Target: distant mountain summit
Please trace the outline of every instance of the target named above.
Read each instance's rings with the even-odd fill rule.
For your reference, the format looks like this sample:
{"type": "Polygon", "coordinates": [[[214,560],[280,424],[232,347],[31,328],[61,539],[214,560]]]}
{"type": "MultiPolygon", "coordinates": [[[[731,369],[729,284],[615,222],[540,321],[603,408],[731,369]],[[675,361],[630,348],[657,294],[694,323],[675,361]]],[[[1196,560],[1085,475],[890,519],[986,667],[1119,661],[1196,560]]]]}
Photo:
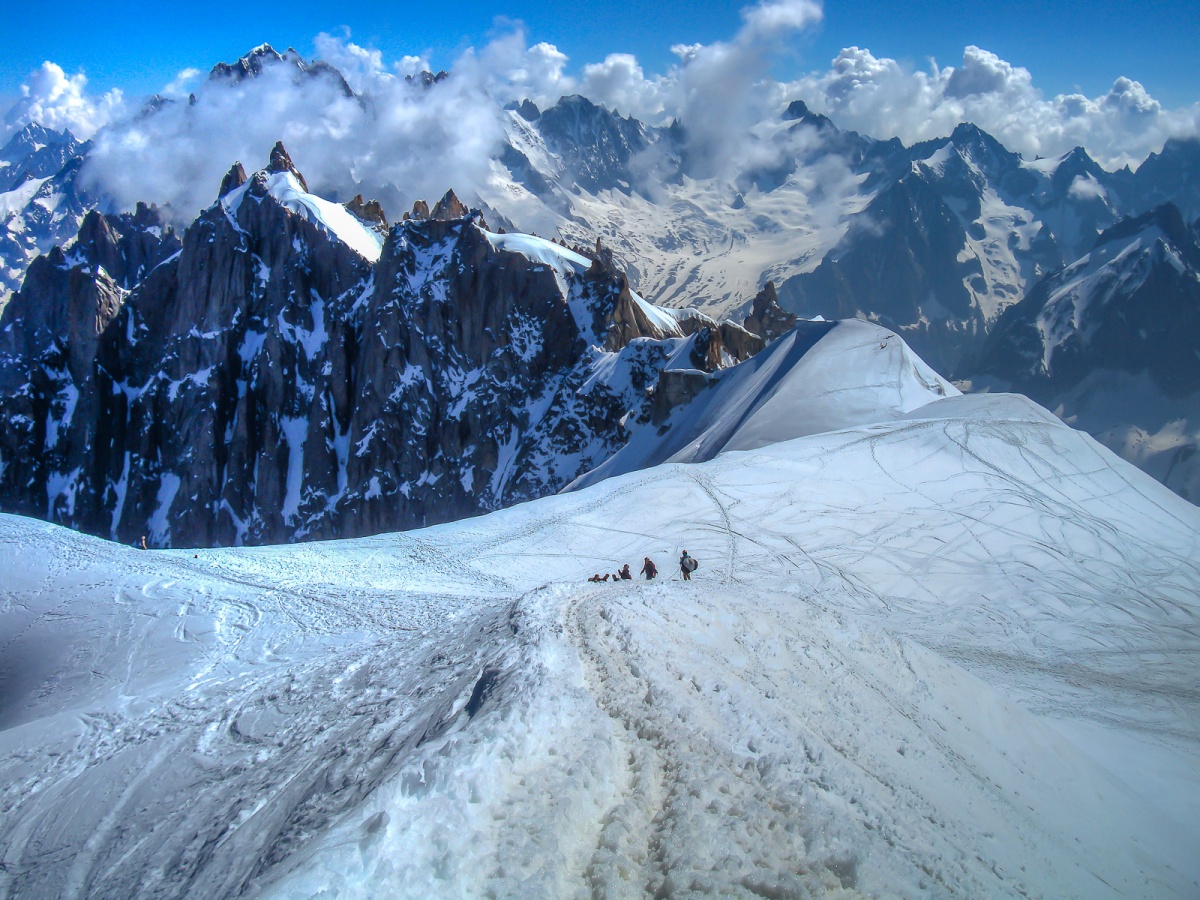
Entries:
{"type": "Polygon", "coordinates": [[[1039,282],[1026,299],[1005,312],[989,337],[975,372],[981,384],[1021,391],[1102,440],[1121,455],[1131,459],[1192,501],[1200,500],[1200,356],[1200,240],[1175,205],[1167,204],[1143,215],[1123,220],[1104,232],[1086,256],[1039,282]]]}

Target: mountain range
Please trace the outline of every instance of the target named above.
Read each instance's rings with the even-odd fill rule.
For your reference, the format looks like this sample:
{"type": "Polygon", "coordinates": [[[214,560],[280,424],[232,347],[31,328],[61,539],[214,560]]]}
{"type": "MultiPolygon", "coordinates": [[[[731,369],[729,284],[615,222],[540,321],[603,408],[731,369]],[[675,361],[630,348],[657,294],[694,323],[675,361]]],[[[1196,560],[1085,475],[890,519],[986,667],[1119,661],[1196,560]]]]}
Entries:
{"type": "MultiPolygon", "coordinates": [[[[398,185],[331,189],[327,168],[308,169],[291,137],[212,167],[198,211],[144,202],[117,209],[98,178],[96,145],[31,127],[5,149],[6,268],[14,288],[0,312],[0,897],[944,897],[1197,897],[1200,887],[1200,521],[1196,461],[1200,259],[1191,143],[1174,141],[1135,171],[1107,173],[1079,151],[1056,160],[1020,160],[972,125],[917,148],[845,132],[797,100],[752,135],[757,163],[726,172],[677,125],[657,129],[571,96],[543,110],[528,101],[493,110],[508,127],[484,188],[400,200],[398,185]]],[[[265,77],[286,91],[313,88],[368,116],[375,107],[332,67],[262,47],[213,73],[196,98],[153,98],[140,114],[189,120],[218,90],[234,96],[265,77]]],[[[455,74],[427,73],[394,83],[418,102],[454,87],[455,74]]]]}
{"type": "MultiPolygon", "coordinates": [[[[1200,142],[1173,140],[1136,169],[1107,172],[1079,148],[1057,159],[1023,160],[972,124],[913,147],[846,132],[796,100],[753,138],[772,162],[724,176],[705,174],[680,126],[652,127],[573,95],[542,111],[528,100],[505,109],[507,140],[491,161],[494,179],[464,206],[451,192],[432,213],[422,201],[390,227],[381,203],[313,194],[280,144],[266,169],[250,178],[235,164],[211,206],[188,225],[175,210],[146,207],[120,214],[76,182],[90,146],[31,126],[4,149],[9,284],[24,280],[0,319],[6,395],[0,485],[6,507],[116,538],[159,543],[222,544],[350,535],[445,521],[559,490],[613,458],[666,459],[636,431],[700,396],[709,383],[805,318],[867,320],[899,334],[921,358],[965,388],[1025,391],[1188,497],[1196,498],[1199,379],[1195,371],[1195,218],[1200,212],[1200,142]],[[1109,288],[1063,351],[1042,354],[1056,374],[1031,373],[1027,359],[1045,332],[1017,326],[1065,278],[1091,264],[1109,288]],[[1151,254],[1096,252],[1160,220],[1172,222],[1151,254]],[[535,225],[563,242],[498,233],[535,225]]],[[[274,65],[354,94],[335,68],[263,47],[209,74],[217,83],[253,78],[274,65]]],[[[450,76],[414,80],[413,90],[437,91],[450,76]]]]}

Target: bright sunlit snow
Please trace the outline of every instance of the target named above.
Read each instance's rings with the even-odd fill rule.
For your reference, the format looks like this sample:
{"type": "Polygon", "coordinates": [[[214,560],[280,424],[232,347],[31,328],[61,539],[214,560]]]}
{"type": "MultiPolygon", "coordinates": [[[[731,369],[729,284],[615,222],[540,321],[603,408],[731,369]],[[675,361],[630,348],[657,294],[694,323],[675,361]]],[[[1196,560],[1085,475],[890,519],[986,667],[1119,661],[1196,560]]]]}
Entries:
{"type": "Polygon", "coordinates": [[[476,519],[396,536],[252,550],[138,552],[26,519],[0,517],[3,614],[0,618],[0,894],[7,896],[229,896],[245,891],[268,897],[716,895],[1187,897],[1200,891],[1200,695],[1200,511],[1021,397],[952,395],[866,424],[718,456],[708,463],[666,465],[476,519]],[[587,576],[655,559],[659,580],[588,584],[587,576]],[[685,548],[702,562],[691,583],[680,582],[675,560],[685,548]]]}

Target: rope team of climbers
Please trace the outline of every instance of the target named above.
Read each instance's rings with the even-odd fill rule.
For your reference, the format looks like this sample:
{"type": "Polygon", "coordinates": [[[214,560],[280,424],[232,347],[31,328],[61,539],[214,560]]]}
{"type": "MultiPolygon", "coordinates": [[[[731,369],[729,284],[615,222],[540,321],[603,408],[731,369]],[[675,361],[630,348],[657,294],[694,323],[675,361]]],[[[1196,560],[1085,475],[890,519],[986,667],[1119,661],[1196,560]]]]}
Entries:
{"type": "MultiPolygon", "coordinates": [[[[629,564],[625,563],[616,573],[594,574],[587,579],[591,583],[614,582],[633,579],[629,564]]],[[[691,575],[698,567],[698,563],[695,558],[689,555],[687,551],[683,550],[679,560],[680,571],[682,580],[691,581],[691,575]]],[[[658,575],[658,568],[650,557],[645,557],[643,566],[638,574],[644,575],[646,580],[654,580],[658,575]]]]}

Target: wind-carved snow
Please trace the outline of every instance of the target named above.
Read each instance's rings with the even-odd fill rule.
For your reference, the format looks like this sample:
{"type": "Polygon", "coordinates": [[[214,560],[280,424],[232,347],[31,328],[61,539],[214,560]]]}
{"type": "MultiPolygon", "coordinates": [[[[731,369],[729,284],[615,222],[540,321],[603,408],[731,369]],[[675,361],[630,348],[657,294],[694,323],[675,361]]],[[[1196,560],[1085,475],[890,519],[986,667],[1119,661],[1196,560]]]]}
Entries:
{"type": "MultiPolygon", "coordinates": [[[[300,185],[293,173],[285,171],[268,175],[267,192],[287,209],[334,237],[371,262],[377,262],[382,252],[382,240],[379,235],[364,225],[341,205],[307,192],[300,185]]],[[[231,223],[237,228],[236,213],[252,182],[247,182],[223,196],[220,202],[231,223]]]]}
{"type": "Polygon", "coordinates": [[[438,528],[345,542],[240,550],[141,553],[26,520],[0,516],[0,564],[9,601],[0,613],[5,704],[0,710],[0,836],[3,888],[14,895],[397,896],[592,896],[606,893],[807,896],[1193,896],[1199,883],[1200,799],[1200,512],[1021,397],[948,395],[898,417],[611,479],[592,488],[438,528]],[[651,556],[660,579],[589,586],[584,578],[651,556]],[[672,573],[683,547],[702,562],[690,584],[672,573]],[[39,865],[50,851],[65,853],[66,865],[39,865]]]}
{"type": "Polygon", "coordinates": [[[499,250],[518,253],[530,259],[551,267],[560,274],[584,272],[591,264],[591,260],[567,248],[545,239],[533,235],[523,234],[500,234],[484,231],[483,233],[491,245],[499,250]]]}
{"type": "MultiPolygon", "coordinates": [[[[726,451],[750,449],[811,434],[892,421],[945,397],[958,396],[960,392],[923,362],[896,334],[860,319],[831,323],[806,323],[771,343],[763,352],[733,368],[719,373],[695,400],[672,411],[665,421],[636,425],[628,442],[610,458],[572,483],[573,488],[596,483],[602,479],[664,462],[700,462],[726,451]]],[[[685,368],[688,355],[676,350],[671,360],[681,357],[685,368]]],[[[679,342],[684,350],[692,341],[679,342]]]]}

